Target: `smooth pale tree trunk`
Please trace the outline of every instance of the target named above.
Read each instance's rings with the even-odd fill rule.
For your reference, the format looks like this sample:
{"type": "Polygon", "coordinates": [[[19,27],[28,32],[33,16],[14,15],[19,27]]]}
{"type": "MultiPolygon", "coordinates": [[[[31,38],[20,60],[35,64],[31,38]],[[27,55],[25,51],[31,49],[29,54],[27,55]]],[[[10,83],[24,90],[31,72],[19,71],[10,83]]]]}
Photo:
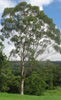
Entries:
{"type": "Polygon", "coordinates": [[[21,92],[20,90],[21,95],[24,95],[24,60],[22,61],[21,72],[21,92]]]}
{"type": "Polygon", "coordinates": [[[24,95],[24,78],[22,78],[21,81],[21,95],[24,95]]]}

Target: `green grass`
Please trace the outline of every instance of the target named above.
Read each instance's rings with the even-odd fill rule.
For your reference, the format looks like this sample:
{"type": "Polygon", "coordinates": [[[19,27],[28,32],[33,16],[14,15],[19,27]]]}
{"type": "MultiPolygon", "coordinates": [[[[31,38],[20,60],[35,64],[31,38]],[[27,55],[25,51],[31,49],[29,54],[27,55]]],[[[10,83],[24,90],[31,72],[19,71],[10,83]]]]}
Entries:
{"type": "Polygon", "coordinates": [[[61,96],[61,90],[47,90],[42,94],[45,96],[61,96]]]}
{"type": "Polygon", "coordinates": [[[0,100],[61,100],[61,96],[34,96],[24,95],[22,96],[18,94],[12,94],[4,93],[0,93],[0,100]]]}

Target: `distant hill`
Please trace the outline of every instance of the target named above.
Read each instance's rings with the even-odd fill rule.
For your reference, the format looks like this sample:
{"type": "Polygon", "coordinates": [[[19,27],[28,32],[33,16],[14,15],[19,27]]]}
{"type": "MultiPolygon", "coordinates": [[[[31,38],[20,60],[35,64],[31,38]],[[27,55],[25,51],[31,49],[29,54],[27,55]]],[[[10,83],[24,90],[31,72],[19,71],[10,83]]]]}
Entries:
{"type": "MultiPolygon", "coordinates": [[[[17,69],[15,68],[19,69],[21,65],[21,61],[10,61],[10,65],[12,69],[17,69]]],[[[61,65],[61,61],[52,61],[49,63],[51,63],[55,65],[61,65]]],[[[42,62],[38,62],[41,64],[45,64],[45,61],[40,61],[42,62]]],[[[28,65],[27,60],[25,63],[25,67],[28,65]]]]}
{"type": "MultiPolygon", "coordinates": [[[[10,67],[12,71],[12,73],[16,75],[20,75],[21,69],[21,62],[19,61],[10,61],[10,67]]],[[[61,61],[50,61],[52,62],[48,61],[54,65],[61,65],[61,61]]],[[[42,65],[39,67],[45,67],[45,65],[46,61],[43,61],[39,62],[39,65],[42,65]]],[[[27,61],[25,63],[25,67],[27,67],[29,65],[27,61]]]]}
{"type": "MultiPolygon", "coordinates": [[[[21,63],[21,61],[10,61],[10,63],[13,67],[14,64],[16,66],[17,64],[18,68],[21,63]]],[[[52,64],[57,64],[61,65],[61,61],[51,61],[52,64]]],[[[44,63],[46,61],[42,61],[39,63],[44,63]]],[[[24,62],[27,63],[27,62],[28,61],[24,62]]]]}
{"type": "Polygon", "coordinates": [[[61,65],[61,61],[51,61],[52,64],[57,65],[57,64],[61,65]]]}

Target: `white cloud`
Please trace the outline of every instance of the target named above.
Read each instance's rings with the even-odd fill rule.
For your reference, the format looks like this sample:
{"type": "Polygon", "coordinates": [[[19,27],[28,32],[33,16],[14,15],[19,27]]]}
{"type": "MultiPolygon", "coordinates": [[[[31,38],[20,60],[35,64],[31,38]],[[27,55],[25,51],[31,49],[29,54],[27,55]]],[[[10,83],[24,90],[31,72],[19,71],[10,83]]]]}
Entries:
{"type": "Polygon", "coordinates": [[[52,61],[61,61],[61,57],[60,53],[57,53],[47,58],[48,59],[52,61]]]}
{"type": "MultiPolygon", "coordinates": [[[[40,7],[40,10],[43,10],[43,6],[44,6],[48,5],[54,1],[55,0],[26,0],[26,1],[32,5],[35,5],[40,7]]],[[[24,0],[23,0],[23,1],[24,1],[24,0]]]]}
{"type": "Polygon", "coordinates": [[[15,2],[11,0],[0,0],[0,17],[2,13],[4,9],[4,8],[8,7],[12,7],[16,5],[16,2],[15,2]]]}
{"type": "Polygon", "coordinates": [[[36,5],[46,5],[50,4],[53,0],[29,0],[31,4],[36,5]]]}
{"type": "Polygon", "coordinates": [[[1,23],[0,25],[0,29],[2,29],[1,23]]]}
{"type": "Polygon", "coordinates": [[[54,1],[55,0],[19,0],[19,2],[23,1],[27,1],[29,3],[34,6],[35,5],[40,7],[40,10],[43,10],[43,6],[44,6],[48,5],[54,1]]]}

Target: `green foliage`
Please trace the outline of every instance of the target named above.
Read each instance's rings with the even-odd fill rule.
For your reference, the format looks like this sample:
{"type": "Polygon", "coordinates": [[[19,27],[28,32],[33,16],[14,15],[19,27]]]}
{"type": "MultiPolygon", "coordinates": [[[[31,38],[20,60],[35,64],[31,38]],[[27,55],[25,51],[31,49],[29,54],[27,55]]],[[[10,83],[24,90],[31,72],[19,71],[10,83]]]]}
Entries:
{"type": "Polygon", "coordinates": [[[0,43],[0,52],[3,50],[4,46],[1,41],[0,43]]]}
{"type": "Polygon", "coordinates": [[[13,41],[16,42],[18,41],[18,36],[16,34],[15,36],[11,38],[12,43],[13,41]]]}
{"type": "MultiPolygon", "coordinates": [[[[42,94],[47,95],[47,94],[50,95],[54,95],[54,91],[60,90],[61,84],[61,65],[57,64],[59,65],[54,65],[53,63],[49,63],[51,62],[49,61],[45,62],[35,62],[28,72],[26,78],[25,77],[24,92],[25,94],[34,95],[44,95],[42,94]],[[48,93],[49,92],[45,90],[53,91],[53,93],[52,94],[48,93]],[[60,87],[56,87],[59,86],[60,86],[60,87]]],[[[21,74],[20,71],[21,70],[20,67],[21,62],[17,61],[19,62],[11,62],[11,64],[12,74],[13,72],[15,76],[14,76],[10,79],[11,81],[9,84],[9,88],[10,88],[9,92],[11,92],[16,93],[14,92],[19,93],[20,87],[20,83],[21,79],[19,75],[21,74]]],[[[30,64],[30,62],[25,62],[25,70],[30,64]]],[[[57,94],[58,95],[59,94],[60,95],[59,91],[58,94],[57,92],[56,92],[57,94]]]]}
{"type": "Polygon", "coordinates": [[[0,35],[0,38],[3,42],[4,40],[4,39],[2,35],[0,35]]]}
{"type": "Polygon", "coordinates": [[[0,52],[3,51],[4,46],[2,42],[3,40],[4,42],[4,38],[1,34],[0,37],[0,52]]]}
{"type": "Polygon", "coordinates": [[[24,89],[25,93],[26,94],[37,95],[41,95],[45,88],[46,84],[44,81],[43,79],[42,81],[42,79],[39,75],[34,72],[33,74],[32,72],[32,75],[25,79],[25,91],[24,89]]]}
{"type": "Polygon", "coordinates": [[[46,95],[51,96],[61,96],[61,87],[57,86],[55,90],[46,90],[43,94],[44,96],[48,96],[46,95]]]}
{"type": "Polygon", "coordinates": [[[17,76],[12,75],[9,81],[8,85],[9,89],[8,92],[11,93],[20,93],[20,81],[21,79],[19,75],[17,76]]]}
{"type": "Polygon", "coordinates": [[[24,8],[26,8],[27,4],[26,2],[22,2],[20,3],[15,7],[15,11],[19,11],[20,10],[24,11],[24,8]]]}
{"type": "MultiPolygon", "coordinates": [[[[57,64],[59,65],[55,65],[51,63],[48,61],[46,62],[35,62],[28,72],[26,78],[25,77],[24,92],[25,94],[34,95],[57,95],[55,94],[60,95],[61,81],[61,65],[57,64]]],[[[19,62],[10,62],[10,67],[11,65],[12,74],[9,68],[9,64],[7,64],[6,60],[5,62],[1,62],[4,60],[4,55],[3,57],[0,53],[0,63],[1,61],[0,66],[0,72],[1,70],[0,79],[0,91],[3,92],[15,93],[19,93],[20,91],[20,86],[21,80],[20,73],[21,75],[20,71],[21,69],[20,70],[21,65],[20,67],[21,62],[17,61],[19,62]],[[2,65],[6,65],[6,67],[4,66],[2,65]]],[[[25,70],[30,64],[30,62],[25,62],[25,70]]]]}
{"type": "Polygon", "coordinates": [[[39,7],[37,6],[33,6],[32,9],[33,9],[35,13],[39,13],[40,11],[39,12],[39,7]]]}
{"type": "Polygon", "coordinates": [[[44,22],[49,24],[51,29],[54,29],[55,27],[55,23],[54,25],[53,20],[46,15],[45,15],[43,11],[41,11],[38,16],[40,16],[38,17],[44,21],[44,22]]]}
{"type": "Polygon", "coordinates": [[[8,84],[9,78],[11,74],[11,71],[9,67],[9,63],[5,55],[2,54],[2,52],[0,52],[0,92],[4,92],[9,90],[8,84]]]}
{"type": "Polygon", "coordinates": [[[55,45],[54,47],[56,51],[61,53],[61,48],[59,46],[55,45]]]}
{"type": "Polygon", "coordinates": [[[2,17],[4,17],[4,15],[13,14],[14,14],[13,11],[14,13],[14,8],[5,8],[5,9],[3,13],[2,17]]]}

